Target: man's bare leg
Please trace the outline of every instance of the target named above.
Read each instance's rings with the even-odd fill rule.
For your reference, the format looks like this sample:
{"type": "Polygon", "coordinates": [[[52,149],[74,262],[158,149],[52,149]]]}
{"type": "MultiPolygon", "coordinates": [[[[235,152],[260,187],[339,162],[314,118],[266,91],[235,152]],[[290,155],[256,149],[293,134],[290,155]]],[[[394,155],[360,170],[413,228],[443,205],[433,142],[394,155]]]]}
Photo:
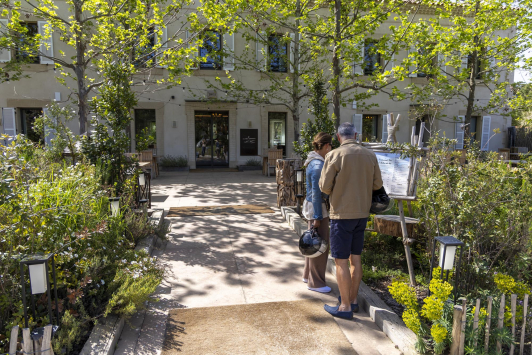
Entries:
{"type": "Polygon", "coordinates": [[[350,294],[352,280],[349,270],[348,259],[335,259],[336,269],[336,275],[341,298],[341,303],[337,311],[346,312],[351,312],[351,306],[349,302],[349,298],[350,294]]]}
{"type": "MultiPolygon", "coordinates": [[[[350,262],[351,263],[350,270],[350,298],[351,303],[358,304],[358,299],[357,301],[359,287],[362,279],[363,273],[361,261],[361,255],[350,255],[350,262]]],[[[342,293],[342,301],[345,299],[342,293]]],[[[340,287],[340,282],[338,279],[338,283],[340,287]]],[[[338,266],[337,268],[337,276],[338,274],[338,266]]]]}

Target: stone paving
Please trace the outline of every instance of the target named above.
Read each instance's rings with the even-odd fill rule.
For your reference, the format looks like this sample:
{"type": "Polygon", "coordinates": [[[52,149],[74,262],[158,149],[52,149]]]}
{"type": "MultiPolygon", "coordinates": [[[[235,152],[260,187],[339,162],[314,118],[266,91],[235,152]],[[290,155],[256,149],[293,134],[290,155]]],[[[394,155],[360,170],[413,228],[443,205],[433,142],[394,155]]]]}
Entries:
{"type": "MultiPolygon", "coordinates": [[[[160,302],[150,303],[148,310],[133,317],[125,327],[114,354],[160,355],[163,343],[168,310],[180,307],[211,307],[251,303],[287,301],[306,299],[319,299],[326,303],[335,304],[338,293],[336,283],[332,276],[328,275],[328,283],[334,290],[329,294],[321,294],[307,290],[306,286],[301,280],[304,259],[300,256],[297,246],[297,237],[284,221],[278,209],[275,214],[215,216],[168,218],[171,224],[168,241],[153,253],[167,266],[167,276],[156,292],[160,302]]],[[[260,204],[276,207],[276,186],[274,178],[261,175],[260,171],[236,173],[161,173],[160,177],[152,181],[154,207],[163,208],[167,211],[171,207],[235,204],[260,204]]],[[[336,320],[338,324],[359,355],[369,354],[394,355],[400,353],[386,336],[380,331],[367,314],[361,313],[352,321],[336,320]]]]}

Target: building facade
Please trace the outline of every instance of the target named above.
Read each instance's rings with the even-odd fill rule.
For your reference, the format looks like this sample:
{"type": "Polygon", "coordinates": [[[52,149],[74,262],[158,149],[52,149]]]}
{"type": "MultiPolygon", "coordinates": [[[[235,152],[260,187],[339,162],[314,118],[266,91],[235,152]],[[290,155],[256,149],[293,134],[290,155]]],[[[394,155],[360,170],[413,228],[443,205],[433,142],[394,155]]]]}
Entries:
{"type": "MultiPolygon", "coordinates": [[[[155,136],[158,155],[186,156],[191,169],[203,167],[236,167],[251,159],[259,160],[265,149],[272,147],[283,148],[285,157],[293,157],[294,121],[290,110],[282,104],[256,105],[245,102],[235,102],[225,99],[225,92],[207,87],[207,81],[214,78],[238,75],[248,88],[259,87],[263,74],[257,70],[234,71],[234,62],[228,59],[216,66],[208,59],[194,70],[191,76],[185,77],[181,85],[162,90],[154,82],[167,76],[166,68],[154,68],[145,74],[136,77],[154,90],[143,89],[137,106],[134,110],[130,129],[131,151],[135,151],[135,136],[144,130],[155,136]]],[[[71,92],[56,80],[58,75],[52,62],[43,57],[37,57],[33,63],[26,66],[26,72],[30,78],[0,84],[0,106],[2,110],[1,132],[12,135],[21,133],[36,141],[45,139],[36,135],[32,127],[33,120],[54,100],[61,105],[69,103],[71,92]]],[[[341,109],[341,122],[349,121],[356,125],[362,140],[386,140],[386,122],[388,113],[401,114],[402,120],[396,135],[400,143],[409,141],[414,126],[419,134],[420,122],[426,118],[414,112],[412,103],[407,100],[396,102],[384,94],[377,94],[365,104],[376,104],[373,108],[363,109],[355,102],[341,109]]],[[[455,122],[463,119],[467,108],[457,99],[446,103],[440,118],[431,123],[430,130],[450,138],[458,138],[458,149],[468,144],[463,138],[473,134],[484,149],[494,151],[505,146],[507,127],[511,125],[511,118],[479,112],[468,122],[455,122]]],[[[238,33],[234,35],[220,35],[220,46],[227,46],[237,54],[248,44],[238,33]]],[[[52,36],[46,49],[51,57],[54,52],[70,50],[56,36],[52,36]]],[[[412,83],[423,85],[428,79],[418,74],[409,77],[399,85],[406,87],[412,83]]],[[[487,100],[490,96],[489,87],[479,85],[476,96],[477,100],[487,100]]],[[[43,28],[43,22],[30,17],[27,24],[38,34],[43,28]]],[[[0,50],[0,64],[13,59],[18,54],[0,50]]],[[[308,103],[303,101],[300,125],[311,117],[306,110],[308,103]]],[[[290,74],[290,68],[277,63],[274,69],[290,74]]],[[[395,54],[397,61],[409,55],[406,50],[395,54]]],[[[75,133],[79,131],[78,122],[73,121],[68,124],[75,133]]],[[[380,34],[384,34],[393,21],[382,24],[380,34]]],[[[209,56],[200,47],[197,56],[209,56]]],[[[378,58],[369,58],[369,66],[378,58]]],[[[283,50],[290,52],[292,48],[288,46],[283,50]]]]}

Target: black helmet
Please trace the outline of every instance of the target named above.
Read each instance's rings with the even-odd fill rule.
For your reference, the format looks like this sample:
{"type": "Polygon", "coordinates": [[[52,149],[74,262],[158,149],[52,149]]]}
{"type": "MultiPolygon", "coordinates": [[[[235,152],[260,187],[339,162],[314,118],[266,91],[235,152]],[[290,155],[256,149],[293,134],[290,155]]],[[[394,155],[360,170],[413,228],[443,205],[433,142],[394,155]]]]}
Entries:
{"type": "Polygon", "coordinates": [[[328,245],[327,241],[320,237],[316,229],[312,228],[303,233],[299,241],[299,249],[303,256],[311,258],[314,258],[319,256],[326,252],[328,245]]]}
{"type": "Polygon", "coordinates": [[[372,202],[371,206],[370,213],[375,214],[382,213],[390,209],[393,205],[393,199],[388,196],[383,186],[378,190],[374,190],[372,196],[372,202]]]}

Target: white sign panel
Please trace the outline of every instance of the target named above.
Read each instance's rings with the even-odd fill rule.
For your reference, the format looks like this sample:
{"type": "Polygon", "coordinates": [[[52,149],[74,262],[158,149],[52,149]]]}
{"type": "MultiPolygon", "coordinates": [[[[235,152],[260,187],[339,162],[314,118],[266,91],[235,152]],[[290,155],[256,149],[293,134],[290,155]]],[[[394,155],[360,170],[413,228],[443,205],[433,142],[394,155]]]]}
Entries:
{"type": "Polygon", "coordinates": [[[401,159],[400,154],[394,153],[376,153],[378,162],[381,172],[384,188],[388,194],[395,195],[406,196],[408,192],[408,182],[410,158],[401,159]]]}

